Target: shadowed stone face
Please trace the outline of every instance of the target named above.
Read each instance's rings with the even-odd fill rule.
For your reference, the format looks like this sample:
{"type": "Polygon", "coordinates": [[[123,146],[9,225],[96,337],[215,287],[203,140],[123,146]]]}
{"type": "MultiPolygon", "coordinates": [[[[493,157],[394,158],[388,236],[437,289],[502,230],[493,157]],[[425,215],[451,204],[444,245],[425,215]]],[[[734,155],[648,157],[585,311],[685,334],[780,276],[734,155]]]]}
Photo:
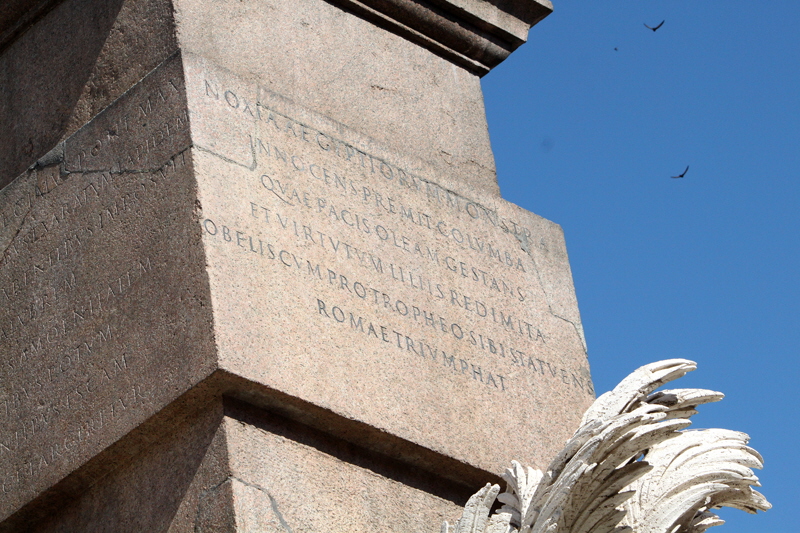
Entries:
{"type": "Polygon", "coordinates": [[[57,144],[72,134],[144,77],[177,50],[171,1],[165,0],[76,0],[54,1],[11,0],[0,7],[0,121],[3,127],[0,145],[0,186],[4,186],[57,144]]]}
{"type": "Polygon", "coordinates": [[[52,484],[149,417],[211,371],[212,335],[210,307],[202,287],[206,285],[194,200],[189,133],[180,60],[176,55],[150,74],[114,104],[60,145],[42,167],[36,166],[0,192],[4,223],[0,237],[3,251],[0,261],[0,336],[3,346],[2,380],[0,458],[4,511],[52,484]]]}

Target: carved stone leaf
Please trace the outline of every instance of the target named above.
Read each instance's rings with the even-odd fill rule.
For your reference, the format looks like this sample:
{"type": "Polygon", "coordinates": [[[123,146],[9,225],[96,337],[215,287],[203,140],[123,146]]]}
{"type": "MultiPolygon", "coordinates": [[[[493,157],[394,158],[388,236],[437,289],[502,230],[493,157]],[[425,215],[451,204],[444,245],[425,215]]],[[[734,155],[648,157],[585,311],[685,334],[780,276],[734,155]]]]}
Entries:
{"type": "Polygon", "coordinates": [[[759,482],[751,469],[762,467],[762,457],[746,445],[748,438],[746,434],[724,430],[686,431],[697,405],[722,400],[722,393],[699,389],[654,390],[696,368],[695,363],[680,358],[647,365],[635,371],[611,391],[598,398],[585,415],[581,426],[544,472],[524,467],[515,461],[503,476],[508,485],[507,491],[497,497],[498,487],[488,485],[470,499],[454,530],[445,522],[442,533],[700,533],[723,522],[709,510],[727,505],[751,512],[769,509],[771,504],[753,488],[759,482]],[[504,504],[499,513],[488,517],[495,498],[504,504]]]}
{"type": "Polygon", "coordinates": [[[689,526],[688,531],[696,533],[701,533],[710,527],[720,525],[724,523],[724,520],[720,519],[717,515],[708,511],[704,511],[696,514],[689,526]]]}
{"type": "Polygon", "coordinates": [[[754,513],[758,510],[764,511],[772,507],[763,496],[751,488],[759,483],[752,469],[762,467],[762,459],[753,449],[746,446],[749,438],[745,433],[716,429],[684,432],[652,448],[645,456],[645,460],[655,466],[651,472],[631,484],[628,488],[636,492],[636,496],[624,504],[627,514],[624,522],[638,532],[647,533],[670,532],[678,525],[685,527],[684,531],[702,531],[723,522],[708,510],[724,506],[732,507],[754,513]]]}
{"type": "Polygon", "coordinates": [[[456,523],[453,529],[446,520],[441,527],[442,533],[485,533],[489,519],[489,514],[497,496],[500,490],[499,485],[488,484],[479,491],[468,500],[461,517],[456,523]]]}
{"type": "Polygon", "coordinates": [[[696,363],[683,359],[671,359],[646,365],[637,369],[612,390],[600,396],[586,412],[582,422],[582,426],[591,420],[602,419],[630,410],[634,403],[643,401],[649,394],[659,387],[696,369],[696,363]]]}
{"type": "Polygon", "coordinates": [[[498,500],[505,504],[499,511],[510,514],[510,522],[517,527],[522,523],[522,516],[529,514],[531,502],[543,476],[542,471],[527,467],[523,467],[518,461],[512,461],[512,468],[506,470],[502,477],[508,484],[507,490],[498,496],[498,500]]]}
{"type": "Polygon", "coordinates": [[[547,531],[564,532],[590,532],[595,525],[606,531],[613,531],[624,514],[614,509],[630,494],[620,494],[623,488],[633,480],[644,474],[649,468],[646,464],[635,465],[635,458],[657,443],[670,438],[690,423],[686,419],[667,419],[668,405],[651,404],[646,402],[648,396],[657,387],[693,369],[695,364],[684,360],[674,360],[641,367],[613,390],[597,400],[584,417],[584,424],[550,465],[537,490],[527,513],[522,514],[520,533],[529,528],[532,533],[547,531]],[[589,417],[592,412],[598,417],[593,419],[589,417]]]}
{"type": "Polygon", "coordinates": [[[506,512],[501,511],[490,517],[488,524],[486,528],[486,533],[513,533],[517,531],[511,524],[511,514],[506,512]]]}

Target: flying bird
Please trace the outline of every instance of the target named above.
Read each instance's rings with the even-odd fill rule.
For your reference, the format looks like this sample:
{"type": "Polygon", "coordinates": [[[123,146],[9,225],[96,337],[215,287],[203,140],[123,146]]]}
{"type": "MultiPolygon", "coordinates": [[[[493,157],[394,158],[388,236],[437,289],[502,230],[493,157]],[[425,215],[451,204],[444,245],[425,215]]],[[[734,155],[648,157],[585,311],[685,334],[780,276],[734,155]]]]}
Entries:
{"type": "Polygon", "coordinates": [[[650,29],[654,32],[658,30],[664,23],[666,21],[662,20],[663,21],[656,26],[655,27],[651,27],[645,23],[644,25],[649,29],[650,29]]]}
{"type": "Polygon", "coordinates": [[[688,164],[686,168],[680,175],[675,176],[671,176],[671,178],[683,178],[686,174],[689,168],[688,164]]]}

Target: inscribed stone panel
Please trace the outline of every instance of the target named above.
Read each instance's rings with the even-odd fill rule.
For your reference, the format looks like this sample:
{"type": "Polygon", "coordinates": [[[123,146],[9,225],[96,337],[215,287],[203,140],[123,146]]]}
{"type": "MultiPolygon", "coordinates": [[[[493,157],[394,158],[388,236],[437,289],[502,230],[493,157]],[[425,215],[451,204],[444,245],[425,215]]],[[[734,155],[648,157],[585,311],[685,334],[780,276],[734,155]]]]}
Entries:
{"type": "Polygon", "coordinates": [[[158,67],[132,89],[0,193],[0,336],[3,352],[0,381],[0,514],[4,517],[130,431],[208,371],[200,356],[208,349],[211,329],[198,228],[195,220],[188,122],[180,58],[175,56],[158,67]]]}
{"type": "Polygon", "coordinates": [[[485,469],[499,471],[513,457],[543,466],[568,437],[594,396],[561,228],[503,200],[486,196],[463,197],[442,186],[458,176],[436,176],[425,163],[384,150],[365,137],[194,56],[187,56],[187,93],[191,112],[202,231],[205,243],[221,366],[251,379],[485,469]]]}

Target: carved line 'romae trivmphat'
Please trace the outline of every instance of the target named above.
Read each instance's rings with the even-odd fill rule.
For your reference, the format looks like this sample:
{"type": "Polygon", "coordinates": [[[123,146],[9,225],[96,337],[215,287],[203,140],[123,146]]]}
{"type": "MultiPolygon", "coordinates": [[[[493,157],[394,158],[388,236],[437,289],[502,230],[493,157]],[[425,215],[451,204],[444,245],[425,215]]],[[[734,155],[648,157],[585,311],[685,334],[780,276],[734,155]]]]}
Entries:
{"type": "Polygon", "coordinates": [[[650,364],[636,370],[614,389],[598,398],[585,414],[581,426],[544,473],[514,462],[502,477],[508,482],[507,491],[499,495],[500,486],[488,484],[471,498],[455,525],[443,524],[441,533],[604,533],[608,532],[665,533],[699,533],[724,522],[710,510],[725,506],[753,513],[771,508],[769,502],[752,487],[760,485],[752,469],[763,467],[761,455],[747,445],[749,438],[745,433],[718,429],[686,430],[697,405],[722,400],[722,393],[699,389],[654,390],[694,369],[697,365],[689,360],[673,359],[650,364]],[[490,517],[490,510],[496,499],[505,504],[490,517]]]}

